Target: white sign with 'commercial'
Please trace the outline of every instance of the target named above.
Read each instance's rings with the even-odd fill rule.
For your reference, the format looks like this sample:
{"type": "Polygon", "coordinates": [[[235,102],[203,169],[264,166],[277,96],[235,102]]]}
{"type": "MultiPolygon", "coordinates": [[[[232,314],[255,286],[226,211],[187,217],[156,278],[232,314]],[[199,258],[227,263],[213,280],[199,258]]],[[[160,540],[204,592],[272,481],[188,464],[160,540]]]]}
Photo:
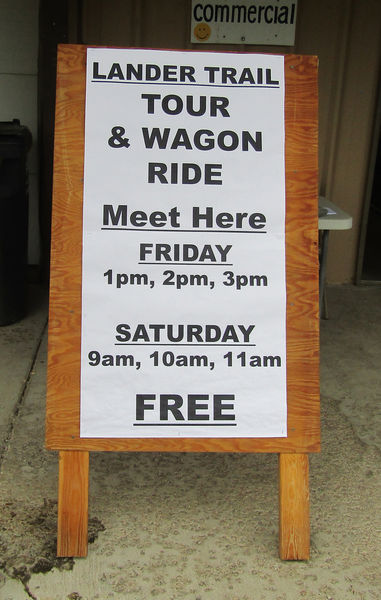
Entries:
{"type": "Polygon", "coordinates": [[[191,43],[222,44],[280,45],[293,46],[295,41],[295,32],[297,9],[297,0],[242,0],[238,2],[234,0],[226,0],[222,2],[211,2],[207,0],[192,0],[191,31],[191,43]]]}
{"type": "Polygon", "coordinates": [[[91,48],[87,55],[83,240],[81,396],[81,437],[283,437],[287,435],[285,306],[284,62],[283,57],[263,55],[91,48]]]}

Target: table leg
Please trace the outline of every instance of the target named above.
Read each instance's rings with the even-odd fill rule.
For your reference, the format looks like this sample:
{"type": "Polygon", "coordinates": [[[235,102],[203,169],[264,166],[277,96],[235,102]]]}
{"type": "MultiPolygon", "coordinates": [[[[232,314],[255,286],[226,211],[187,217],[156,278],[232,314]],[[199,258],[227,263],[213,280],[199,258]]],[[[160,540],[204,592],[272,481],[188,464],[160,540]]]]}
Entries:
{"type": "Polygon", "coordinates": [[[323,230],[321,238],[320,257],[319,285],[319,297],[320,317],[323,314],[324,302],[325,282],[326,276],[326,267],[328,247],[329,234],[329,230],[323,230]]]}

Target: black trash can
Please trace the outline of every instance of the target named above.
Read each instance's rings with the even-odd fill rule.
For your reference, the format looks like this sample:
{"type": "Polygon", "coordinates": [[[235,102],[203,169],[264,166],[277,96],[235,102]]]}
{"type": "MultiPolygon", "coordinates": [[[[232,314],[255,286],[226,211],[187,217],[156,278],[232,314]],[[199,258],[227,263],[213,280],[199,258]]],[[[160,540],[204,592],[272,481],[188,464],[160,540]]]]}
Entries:
{"type": "Polygon", "coordinates": [[[19,320],[26,314],[27,285],[28,216],[28,176],[26,164],[27,153],[31,146],[32,138],[30,131],[24,126],[20,125],[20,120],[15,119],[10,122],[0,122],[0,326],[7,325],[19,320]]]}

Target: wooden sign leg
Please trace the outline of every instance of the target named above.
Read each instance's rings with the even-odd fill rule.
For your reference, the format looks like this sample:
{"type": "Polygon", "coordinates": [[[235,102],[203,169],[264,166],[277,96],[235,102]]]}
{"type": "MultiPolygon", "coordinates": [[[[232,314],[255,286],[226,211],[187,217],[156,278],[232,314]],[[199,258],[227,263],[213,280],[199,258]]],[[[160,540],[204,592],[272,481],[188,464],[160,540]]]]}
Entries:
{"type": "Polygon", "coordinates": [[[89,470],[89,451],[59,451],[59,477],[57,556],[62,557],[82,557],[87,556],[88,536],[88,492],[89,470]]]}
{"type": "Polygon", "coordinates": [[[308,469],[308,454],[292,454],[280,453],[279,458],[279,534],[280,558],[284,560],[308,560],[310,552],[309,496],[308,469]]]}

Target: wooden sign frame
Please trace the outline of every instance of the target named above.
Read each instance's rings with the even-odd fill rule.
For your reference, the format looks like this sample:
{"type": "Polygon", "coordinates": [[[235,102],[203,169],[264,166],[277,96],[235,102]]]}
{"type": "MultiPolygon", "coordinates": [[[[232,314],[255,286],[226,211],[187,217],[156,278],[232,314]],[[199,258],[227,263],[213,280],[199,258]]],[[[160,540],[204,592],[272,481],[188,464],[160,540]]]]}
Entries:
{"type": "Polygon", "coordinates": [[[307,559],[309,555],[309,516],[308,453],[320,451],[319,335],[318,280],[318,177],[317,58],[311,56],[285,55],[286,270],[287,292],[287,409],[288,434],[286,438],[222,438],[88,439],[80,437],[80,388],[82,220],[85,102],[86,46],[60,45],[58,50],[52,232],[46,432],[46,447],[59,453],[58,556],[86,556],[87,550],[89,451],[232,452],[279,452],[280,555],[282,559],[307,559]]]}

